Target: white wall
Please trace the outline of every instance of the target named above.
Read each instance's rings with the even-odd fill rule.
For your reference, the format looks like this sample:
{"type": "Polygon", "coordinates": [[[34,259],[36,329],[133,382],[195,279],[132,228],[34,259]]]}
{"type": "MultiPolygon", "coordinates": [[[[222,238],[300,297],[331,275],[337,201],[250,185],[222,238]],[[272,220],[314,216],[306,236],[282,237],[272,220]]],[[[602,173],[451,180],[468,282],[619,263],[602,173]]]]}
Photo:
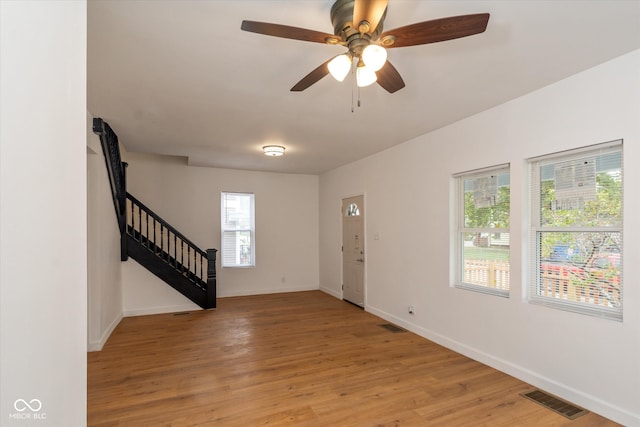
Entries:
{"type": "Polygon", "coordinates": [[[122,275],[124,283],[122,308],[125,316],[132,316],[201,310],[199,306],[191,301],[145,268],[136,261],[129,257],[128,261],[122,263],[122,275]]]}
{"type": "Polygon", "coordinates": [[[0,332],[1,336],[0,363],[0,426],[83,426],[86,422],[87,281],[86,164],[86,1],[52,2],[15,2],[1,1],[0,6],[0,141],[0,332]],[[33,410],[23,407],[21,399],[29,403],[33,410]]]}
{"type": "MultiPolygon", "coordinates": [[[[183,158],[124,153],[123,157],[129,164],[127,172],[128,191],[171,224],[202,249],[213,248],[220,249],[220,195],[222,191],[251,192],[255,193],[256,235],[256,268],[221,268],[218,253],[217,271],[217,297],[318,289],[319,266],[318,247],[318,190],[319,180],[318,176],[255,172],[188,166],[183,158]]],[[[157,297],[142,288],[152,285],[143,283],[135,267],[123,269],[124,303],[126,313],[143,313],[183,310],[186,299],[176,292],[171,305],[165,292],[157,297]]],[[[158,280],[158,285],[167,286],[158,280]]]]}
{"type": "Polygon", "coordinates": [[[326,173],[320,178],[320,288],[335,295],[341,295],[340,216],[335,213],[342,197],[360,193],[366,195],[366,309],[438,342],[627,425],[640,425],[640,288],[637,284],[640,273],[640,223],[636,220],[640,215],[640,169],[635,165],[640,159],[640,51],[636,51],[543,89],[365,159],[326,173]],[[524,295],[526,260],[527,173],[526,158],[621,138],[624,139],[625,172],[624,237],[624,322],[617,322],[526,304],[524,295]],[[451,227],[455,218],[452,209],[451,174],[508,162],[511,166],[512,221],[511,272],[511,297],[506,299],[451,287],[450,266],[451,227]],[[407,313],[408,304],[416,305],[416,314],[412,316],[407,313]]]}
{"type": "Polygon", "coordinates": [[[87,243],[88,293],[88,351],[100,351],[123,316],[121,268],[120,253],[120,236],[104,157],[99,138],[92,130],[92,116],[88,113],[87,118],[87,227],[88,237],[87,243]]]}

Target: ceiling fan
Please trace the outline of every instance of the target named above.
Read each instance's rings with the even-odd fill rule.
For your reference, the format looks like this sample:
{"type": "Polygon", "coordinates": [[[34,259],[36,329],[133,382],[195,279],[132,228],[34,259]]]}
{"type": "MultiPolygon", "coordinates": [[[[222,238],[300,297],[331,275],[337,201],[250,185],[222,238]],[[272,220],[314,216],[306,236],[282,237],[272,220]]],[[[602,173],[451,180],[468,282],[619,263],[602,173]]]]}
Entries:
{"type": "Polygon", "coordinates": [[[363,87],[376,82],[391,94],[406,86],[397,69],[386,58],[386,49],[434,43],[468,36],[484,32],[489,19],[489,13],[472,14],[443,18],[413,24],[386,31],[382,29],[387,10],[388,0],[337,0],[332,7],[330,15],[334,30],[334,35],[307,29],[277,24],[243,20],[241,30],[272,36],[347,47],[348,51],[328,60],[312,71],[291,88],[291,91],[302,91],[314,84],[328,74],[332,74],[337,80],[342,81],[356,63],[356,79],[358,86],[363,87]]]}

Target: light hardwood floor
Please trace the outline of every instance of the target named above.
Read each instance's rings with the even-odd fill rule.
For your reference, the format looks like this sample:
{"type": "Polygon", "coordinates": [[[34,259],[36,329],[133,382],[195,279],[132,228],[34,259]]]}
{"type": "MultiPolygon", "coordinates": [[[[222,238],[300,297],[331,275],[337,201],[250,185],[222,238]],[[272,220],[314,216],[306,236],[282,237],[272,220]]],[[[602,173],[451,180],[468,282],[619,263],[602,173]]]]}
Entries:
{"type": "Polygon", "coordinates": [[[318,291],[219,299],[217,310],[176,315],[170,314],[124,318],[116,329],[102,351],[88,354],[88,425],[93,426],[254,426],[270,425],[335,426],[611,426],[618,425],[591,412],[572,421],[518,395],[534,387],[444,348],[409,332],[393,333],[379,326],[387,322],[351,305],[318,291]]]}

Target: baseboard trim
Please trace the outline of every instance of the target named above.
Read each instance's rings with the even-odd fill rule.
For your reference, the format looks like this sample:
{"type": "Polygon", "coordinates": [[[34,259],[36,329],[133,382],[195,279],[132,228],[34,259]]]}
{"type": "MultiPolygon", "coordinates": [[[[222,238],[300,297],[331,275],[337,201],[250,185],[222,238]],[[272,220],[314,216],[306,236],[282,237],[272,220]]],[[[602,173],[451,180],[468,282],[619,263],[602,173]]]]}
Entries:
{"type": "Polygon", "coordinates": [[[98,341],[92,341],[88,342],[87,350],[90,352],[101,351],[104,346],[112,333],[123,318],[124,315],[121,311],[108,326],[102,334],[98,341]]]}
{"type": "Polygon", "coordinates": [[[124,317],[131,317],[147,315],[162,314],[179,312],[192,311],[198,311],[203,309],[195,304],[186,304],[145,308],[126,310],[124,312],[124,317]]]}
{"type": "Polygon", "coordinates": [[[367,305],[364,310],[404,328],[420,336],[461,354],[521,380],[591,411],[624,425],[640,425],[640,414],[633,413],[601,399],[573,388],[503,359],[491,355],[452,339],[414,324],[377,308],[367,305]]]}
{"type": "Polygon", "coordinates": [[[320,287],[319,290],[332,296],[338,299],[342,299],[342,297],[341,293],[325,287],[320,287]]]}
{"type": "Polygon", "coordinates": [[[315,290],[319,290],[319,286],[316,285],[306,286],[293,287],[281,288],[259,289],[232,291],[221,290],[219,286],[217,298],[231,297],[242,296],[261,295],[282,293],[297,292],[302,292],[315,290]]]}

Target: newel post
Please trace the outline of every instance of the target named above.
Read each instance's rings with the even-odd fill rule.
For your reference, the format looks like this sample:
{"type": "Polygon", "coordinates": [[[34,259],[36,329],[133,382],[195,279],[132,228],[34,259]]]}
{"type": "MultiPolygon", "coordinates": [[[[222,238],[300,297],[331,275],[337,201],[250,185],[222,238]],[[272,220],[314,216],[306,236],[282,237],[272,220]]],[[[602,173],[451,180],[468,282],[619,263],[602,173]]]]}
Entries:
{"type": "Polygon", "coordinates": [[[125,162],[121,162],[122,178],[123,186],[122,184],[121,193],[118,197],[120,202],[119,204],[120,208],[119,217],[119,221],[121,237],[121,243],[120,247],[121,251],[121,261],[128,261],[127,236],[126,229],[127,225],[126,210],[126,171],[129,164],[125,162]]]}
{"type": "Polygon", "coordinates": [[[207,285],[206,294],[207,300],[206,304],[208,309],[216,308],[216,259],[217,249],[207,249],[207,285]]]}

